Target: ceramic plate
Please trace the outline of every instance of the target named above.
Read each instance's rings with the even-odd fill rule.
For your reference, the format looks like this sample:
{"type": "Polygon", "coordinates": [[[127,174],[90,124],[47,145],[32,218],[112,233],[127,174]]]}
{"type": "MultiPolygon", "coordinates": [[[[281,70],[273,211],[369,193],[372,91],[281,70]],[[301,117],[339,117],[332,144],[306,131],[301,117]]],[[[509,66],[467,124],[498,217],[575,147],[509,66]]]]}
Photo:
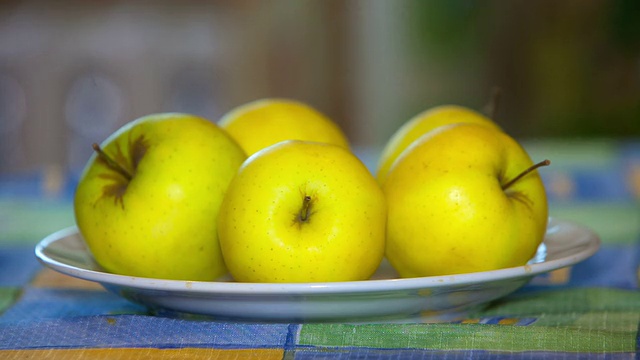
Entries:
{"type": "Polygon", "coordinates": [[[285,284],[259,283],[241,283],[225,280],[209,282],[166,280],[117,275],[105,272],[96,264],[75,227],[62,230],[48,236],[37,245],[35,251],[37,258],[45,265],[64,274],[99,283],[108,290],[127,299],[142,304],[159,313],[184,313],[204,315],[220,319],[281,322],[326,321],[361,322],[372,321],[418,321],[447,318],[482,305],[511,293],[530,281],[534,276],[575,264],[588,258],[597,251],[600,241],[596,234],[580,224],[552,219],[549,224],[545,238],[534,257],[527,265],[491,271],[445,276],[400,279],[388,263],[383,262],[371,280],[350,282],[285,284]]]}

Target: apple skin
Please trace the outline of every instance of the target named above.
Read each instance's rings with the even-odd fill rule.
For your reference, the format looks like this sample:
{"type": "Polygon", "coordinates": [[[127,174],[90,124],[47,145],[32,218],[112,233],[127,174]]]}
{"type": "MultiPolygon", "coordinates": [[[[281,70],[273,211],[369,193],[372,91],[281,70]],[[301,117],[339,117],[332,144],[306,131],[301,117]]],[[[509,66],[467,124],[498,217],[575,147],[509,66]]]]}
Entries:
{"type": "Polygon", "coordinates": [[[336,123],[326,116],[310,106],[295,100],[275,98],[267,98],[253,101],[242,105],[233,109],[223,116],[218,123],[223,128],[239,143],[245,152],[249,156],[261,149],[284,140],[301,140],[327,143],[349,148],[349,142],[346,136],[336,123]]]}
{"type": "Polygon", "coordinates": [[[323,282],[364,280],[369,278],[379,266],[384,254],[386,211],[384,195],[373,176],[359,159],[342,147],[322,143],[290,140],[281,142],[261,150],[248,158],[230,185],[222,205],[218,221],[221,248],[229,271],[235,280],[243,282],[323,282]],[[299,217],[304,206],[305,196],[309,196],[310,203],[307,221],[301,221],[299,217]]]}
{"type": "Polygon", "coordinates": [[[408,146],[420,137],[426,133],[441,126],[456,123],[470,123],[484,125],[497,130],[502,130],[499,126],[489,118],[471,109],[465,107],[454,105],[443,105],[428,109],[416,115],[403,125],[393,134],[384,147],[380,157],[377,169],[376,176],[380,184],[384,183],[388,172],[393,163],[408,146]]]}
{"type": "Polygon", "coordinates": [[[477,272],[524,265],[535,253],[545,234],[548,215],[546,193],[538,172],[534,171],[521,178],[506,190],[501,187],[534,164],[525,151],[513,138],[502,132],[475,123],[446,125],[426,134],[410,146],[394,163],[383,186],[388,205],[386,257],[402,277],[417,277],[477,272]]]}
{"type": "Polygon", "coordinates": [[[222,199],[228,185],[246,156],[239,146],[222,130],[213,123],[205,119],[184,114],[166,113],[146,116],[130,122],[115,132],[102,143],[101,147],[106,154],[129,170],[133,175],[130,183],[94,152],[86,165],[74,195],[74,211],[78,228],[97,263],[109,272],[126,275],[151,278],[210,281],[226,273],[217,238],[217,216],[222,199]]]}

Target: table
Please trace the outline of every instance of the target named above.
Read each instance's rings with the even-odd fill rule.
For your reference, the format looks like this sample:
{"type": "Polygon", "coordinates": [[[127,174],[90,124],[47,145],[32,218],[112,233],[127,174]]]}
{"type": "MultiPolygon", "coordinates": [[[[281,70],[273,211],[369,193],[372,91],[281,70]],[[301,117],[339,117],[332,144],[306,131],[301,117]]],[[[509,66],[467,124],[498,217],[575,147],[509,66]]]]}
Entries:
{"type": "MultiPolygon", "coordinates": [[[[583,140],[530,140],[524,144],[534,159],[550,158],[553,165],[542,172],[549,194],[551,215],[583,223],[599,234],[603,246],[594,256],[579,264],[536,277],[527,285],[514,293],[455,319],[432,323],[317,323],[299,324],[243,323],[185,316],[161,316],[104,290],[97,284],[69,277],[43,267],[34,257],[34,245],[46,235],[73,224],[71,200],[76,177],[54,169],[28,174],[0,174],[0,359],[51,358],[125,359],[147,357],[232,359],[250,357],[282,359],[325,359],[360,358],[364,359],[435,358],[459,359],[478,358],[500,359],[575,358],[633,358],[640,347],[640,295],[638,288],[640,257],[640,141],[583,140]]],[[[362,151],[363,160],[370,165],[373,152],[362,151]]]]}

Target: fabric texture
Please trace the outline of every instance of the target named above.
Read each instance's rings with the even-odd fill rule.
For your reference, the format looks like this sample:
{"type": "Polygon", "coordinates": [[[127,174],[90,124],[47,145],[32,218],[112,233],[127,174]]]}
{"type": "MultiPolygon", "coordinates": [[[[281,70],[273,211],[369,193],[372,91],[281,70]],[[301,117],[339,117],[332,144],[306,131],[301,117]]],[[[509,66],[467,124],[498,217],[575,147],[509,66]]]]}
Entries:
{"type": "Polygon", "coordinates": [[[271,324],[224,321],[198,316],[159,314],[106,291],[97,284],[69,277],[42,266],[34,257],[34,247],[45,235],[73,224],[71,199],[75,176],[69,176],[66,183],[52,191],[45,173],[22,175],[0,175],[0,359],[39,358],[64,359],[72,358],[127,359],[145,357],[233,359],[253,357],[269,359],[337,359],[348,358],[371,359],[558,359],[634,358],[640,349],[640,293],[638,289],[640,270],[640,143],[607,141],[585,142],[538,141],[525,145],[534,159],[552,158],[552,166],[541,171],[549,194],[551,216],[582,223],[597,232],[602,242],[600,250],[592,257],[574,266],[538,276],[518,291],[458,318],[441,322],[379,323],[360,324],[342,323],[271,324]]]}

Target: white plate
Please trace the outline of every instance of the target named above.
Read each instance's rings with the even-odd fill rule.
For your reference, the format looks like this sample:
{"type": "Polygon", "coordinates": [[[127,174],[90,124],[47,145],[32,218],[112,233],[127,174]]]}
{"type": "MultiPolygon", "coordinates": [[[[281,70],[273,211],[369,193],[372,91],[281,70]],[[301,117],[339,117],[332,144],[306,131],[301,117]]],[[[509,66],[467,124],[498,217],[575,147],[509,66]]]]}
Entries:
{"type": "Polygon", "coordinates": [[[445,319],[509,294],[529,282],[534,276],[575,264],[588,258],[598,250],[600,241],[595,233],[579,224],[551,219],[545,238],[536,255],[527,265],[491,271],[445,276],[399,279],[388,263],[383,262],[372,280],[351,282],[284,284],[260,283],[241,283],[229,281],[208,282],[165,280],[117,275],[104,272],[94,261],[75,227],[62,230],[48,236],[37,245],[35,251],[37,258],[45,265],[64,274],[99,283],[108,290],[129,300],[143,304],[160,313],[185,313],[206,315],[221,319],[282,322],[327,321],[361,322],[366,321],[416,321],[445,319]]]}

